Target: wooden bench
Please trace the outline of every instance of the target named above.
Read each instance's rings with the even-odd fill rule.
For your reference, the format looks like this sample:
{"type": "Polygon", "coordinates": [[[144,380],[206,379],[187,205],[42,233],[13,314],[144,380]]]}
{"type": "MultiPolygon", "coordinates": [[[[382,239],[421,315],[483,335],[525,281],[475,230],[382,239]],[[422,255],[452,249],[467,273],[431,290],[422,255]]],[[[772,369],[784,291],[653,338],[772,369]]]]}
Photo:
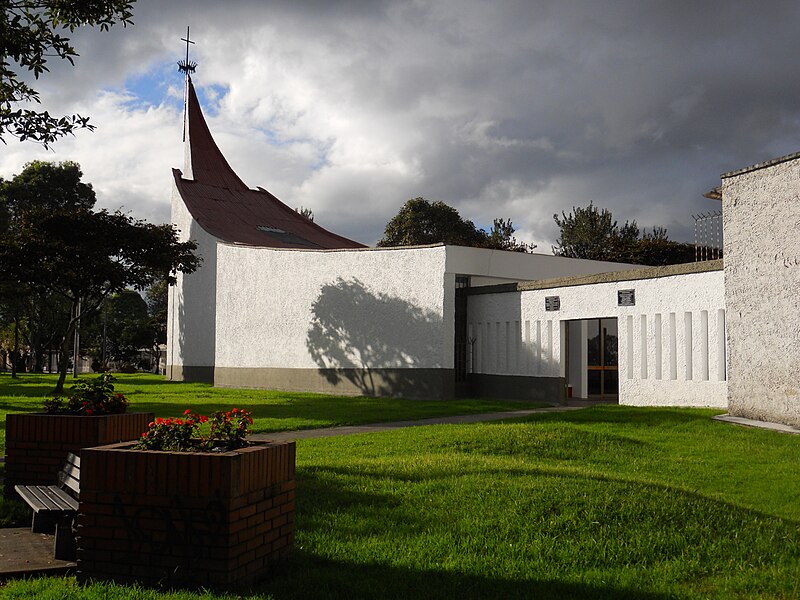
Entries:
{"type": "Polygon", "coordinates": [[[58,474],[58,484],[49,486],[37,485],[15,485],[15,491],[34,510],[31,531],[35,533],[55,533],[54,555],[56,559],[74,560],[76,543],[73,531],[73,522],[78,510],[78,501],[80,481],[80,457],[73,453],[69,453],[66,462],[58,474]]]}

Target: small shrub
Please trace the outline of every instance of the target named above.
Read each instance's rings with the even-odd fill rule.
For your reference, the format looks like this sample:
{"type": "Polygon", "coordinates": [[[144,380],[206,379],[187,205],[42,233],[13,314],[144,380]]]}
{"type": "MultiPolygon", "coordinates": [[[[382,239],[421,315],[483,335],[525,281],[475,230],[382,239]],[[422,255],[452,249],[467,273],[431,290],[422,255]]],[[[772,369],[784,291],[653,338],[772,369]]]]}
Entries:
{"type": "Polygon", "coordinates": [[[50,414],[73,414],[90,416],[94,415],[119,414],[126,412],[128,401],[124,394],[114,392],[113,377],[108,373],[103,373],[95,380],[81,380],[72,387],[66,403],[62,397],[55,397],[44,402],[45,411],[50,414]]]}

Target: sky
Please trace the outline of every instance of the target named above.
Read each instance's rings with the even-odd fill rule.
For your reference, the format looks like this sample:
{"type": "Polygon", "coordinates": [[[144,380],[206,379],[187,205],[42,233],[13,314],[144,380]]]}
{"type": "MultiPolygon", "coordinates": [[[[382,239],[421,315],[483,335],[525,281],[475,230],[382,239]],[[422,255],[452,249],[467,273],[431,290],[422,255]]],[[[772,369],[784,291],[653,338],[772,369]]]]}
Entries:
{"type": "Polygon", "coordinates": [[[421,196],[457,207],[462,216],[487,229],[495,218],[512,219],[518,240],[539,245],[536,251],[549,253],[559,234],[552,215],[590,204],[609,209],[618,221],[635,220],[641,227],[664,226],[673,240],[693,240],[693,215],[720,209],[720,204],[701,195],[719,184],[719,174],[800,150],[800,62],[796,60],[800,34],[800,2],[610,0],[606,1],[352,0],[269,1],[141,0],[134,5],[134,26],[105,32],[85,27],[70,36],[80,56],[74,66],[51,59],[50,72],[35,82],[44,108],[53,114],[87,114],[98,129],[56,141],[51,150],[9,138],[0,149],[0,177],[12,177],[30,160],[77,161],[97,193],[99,206],[158,223],[169,222],[171,168],[182,168],[183,79],[175,64],[184,56],[186,27],[191,26],[190,59],[199,63],[193,79],[211,132],[234,170],[250,187],[263,186],[291,207],[310,208],[321,226],[372,246],[381,237],[386,224],[407,199],[421,196]]]}

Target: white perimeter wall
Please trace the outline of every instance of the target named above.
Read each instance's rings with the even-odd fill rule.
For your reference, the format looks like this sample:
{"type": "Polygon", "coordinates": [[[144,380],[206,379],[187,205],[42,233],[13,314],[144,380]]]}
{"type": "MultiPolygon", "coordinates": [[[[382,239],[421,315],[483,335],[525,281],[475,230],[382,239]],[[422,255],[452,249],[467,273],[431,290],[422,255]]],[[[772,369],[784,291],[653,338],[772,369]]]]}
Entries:
{"type": "Polygon", "coordinates": [[[446,247],[325,251],[300,251],[236,246],[219,243],[218,248],[216,309],[216,367],[255,368],[453,368],[453,276],[445,277],[446,247]]]}
{"type": "Polygon", "coordinates": [[[618,317],[620,404],[678,406],[727,406],[724,292],[722,270],[657,278],[472,296],[469,300],[468,322],[469,336],[475,338],[473,370],[478,373],[554,377],[566,377],[561,357],[565,331],[562,321],[606,317],[618,317]],[[617,291],[621,289],[635,289],[636,305],[632,307],[617,307],[617,291]],[[545,312],[545,296],[560,296],[561,308],[559,312],[545,312]]]}
{"type": "Polygon", "coordinates": [[[800,426],[800,157],[726,177],[722,181],[726,300],[729,310],[728,332],[730,355],[729,413],[740,416],[800,426]]]}

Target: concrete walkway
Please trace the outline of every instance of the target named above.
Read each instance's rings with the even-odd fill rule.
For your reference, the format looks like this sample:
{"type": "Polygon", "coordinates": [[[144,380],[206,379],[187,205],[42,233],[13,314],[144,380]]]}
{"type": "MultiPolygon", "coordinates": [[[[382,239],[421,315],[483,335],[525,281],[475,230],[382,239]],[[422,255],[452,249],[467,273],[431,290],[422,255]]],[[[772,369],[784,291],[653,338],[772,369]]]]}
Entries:
{"type": "Polygon", "coordinates": [[[754,420],[741,417],[732,416],[728,414],[724,414],[711,417],[715,420],[731,423],[748,427],[771,430],[783,433],[796,434],[800,434],[800,429],[787,425],[778,423],[754,420]]]}
{"type": "Polygon", "coordinates": [[[250,435],[249,439],[260,441],[284,441],[302,439],[318,438],[388,431],[403,428],[429,425],[446,424],[458,424],[496,421],[523,417],[536,414],[564,412],[578,410],[592,405],[590,402],[581,404],[545,407],[541,408],[473,414],[379,423],[361,425],[302,430],[250,435]]]}
{"type": "Polygon", "coordinates": [[[76,567],[76,563],[53,559],[54,547],[54,535],[32,533],[29,526],[25,528],[0,528],[0,582],[9,579],[25,576],[44,575],[64,575],[76,567]]]}

